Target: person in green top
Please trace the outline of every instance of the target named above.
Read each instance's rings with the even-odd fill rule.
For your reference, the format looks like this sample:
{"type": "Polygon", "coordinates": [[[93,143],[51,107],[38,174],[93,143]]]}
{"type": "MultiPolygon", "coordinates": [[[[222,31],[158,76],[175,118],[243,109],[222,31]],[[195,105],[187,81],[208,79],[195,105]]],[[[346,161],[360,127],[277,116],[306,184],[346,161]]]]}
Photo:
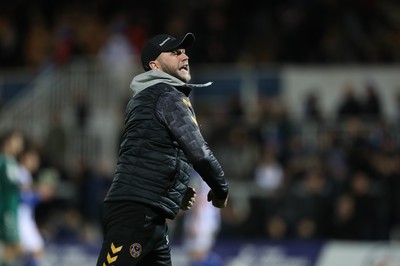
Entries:
{"type": "Polygon", "coordinates": [[[4,133],[1,139],[0,162],[0,243],[3,247],[2,255],[0,253],[0,266],[10,266],[15,264],[19,256],[19,240],[17,216],[17,212],[20,201],[19,182],[19,168],[16,159],[17,155],[22,151],[24,144],[24,137],[22,133],[16,130],[12,130],[4,133]]]}

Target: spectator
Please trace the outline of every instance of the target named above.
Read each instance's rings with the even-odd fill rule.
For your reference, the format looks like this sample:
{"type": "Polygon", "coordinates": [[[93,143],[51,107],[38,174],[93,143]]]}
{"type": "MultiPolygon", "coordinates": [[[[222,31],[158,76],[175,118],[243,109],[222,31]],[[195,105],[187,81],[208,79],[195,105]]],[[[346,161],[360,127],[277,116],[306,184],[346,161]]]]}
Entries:
{"type": "Polygon", "coordinates": [[[321,108],[319,101],[319,99],[315,92],[310,92],[306,97],[306,99],[304,105],[304,111],[305,121],[310,121],[318,123],[321,123],[323,120],[323,116],[321,108]]]}
{"type": "Polygon", "coordinates": [[[366,85],[365,90],[366,94],[366,98],[362,106],[362,112],[364,116],[372,121],[379,121],[381,118],[382,113],[382,109],[380,100],[377,89],[375,84],[370,81],[366,85]]]}
{"type": "Polygon", "coordinates": [[[288,236],[288,227],[286,219],[278,215],[274,216],[273,216],[268,219],[267,220],[265,226],[265,232],[268,238],[272,240],[279,240],[286,239],[288,236]]]}
{"type": "Polygon", "coordinates": [[[60,112],[56,112],[51,116],[49,128],[47,134],[45,135],[45,139],[43,145],[45,147],[44,154],[45,160],[48,161],[48,164],[62,171],[63,166],[65,162],[65,156],[67,148],[67,132],[64,126],[60,112]]]}
{"type": "Polygon", "coordinates": [[[19,231],[22,236],[20,240],[21,242],[21,246],[25,259],[24,265],[29,266],[40,266],[44,253],[44,241],[36,223],[35,216],[35,208],[39,201],[50,199],[53,195],[54,191],[50,193],[39,193],[45,190],[42,188],[37,189],[35,182],[34,184],[33,176],[40,167],[40,154],[34,147],[28,147],[23,151],[19,157],[20,173],[20,189],[21,201],[18,212],[19,231]]]}
{"type": "Polygon", "coordinates": [[[20,198],[19,183],[19,167],[16,159],[18,155],[22,150],[24,145],[24,137],[22,133],[16,130],[11,130],[3,133],[1,140],[0,163],[0,242],[3,246],[3,253],[0,259],[0,264],[7,266],[13,265],[19,260],[20,252],[20,233],[18,229],[18,210],[20,198]]]}
{"type": "Polygon", "coordinates": [[[355,89],[353,84],[349,82],[345,84],[343,92],[343,96],[340,103],[338,107],[337,114],[338,121],[342,121],[343,119],[347,119],[347,118],[360,115],[362,112],[362,105],[355,93],[355,89]]]}
{"type": "Polygon", "coordinates": [[[355,218],[357,239],[366,240],[374,240],[375,236],[376,217],[377,203],[372,193],[371,186],[372,186],[370,178],[365,172],[357,172],[353,174],[351,182],[351,190],[354,196],[355,204],[355,218]]]}
{"type": "Polygon", "coordinates": [[[357,235],[356,231],[357,225],[355,218],[355,202],[353,197],[349,194],[342,194],[337,197],[335,201],[334,207],[334,211],[330,226],[330,231],[328,235],[330,239],[331,238],[341,240],[352,240],[357,239],[357,235]]]}
{"type": "Polygon", "coordinates": [[[124,15],[118,14],[111,22],[109,26],[109,32],[106,41],[99,51],[98,56],[101,62],[106,69],[110,71],[112,82],[117,90],[125,89],[125,84],[129,83],[132,74],[138,70],[135,67],[139,61],[136,57],[136,50],[129,41],[127,36],[128,24],[127,20],[124,15]]]}
{"type": "Polygon", "coordinates": [[[282,167],[278,161],[278,158],[276,158],[276,155],[272,150],[265,148],[262,156],[258,164],[255,168],[255,183],[265,190],[267,193],[271,193],[275,192],[283,185],[284,179],[284,172],[282,167]]]}
{"type": "Polygon", "coordinates": [[[222,165],[227,164],[231,165],[230,169],[226,169],[226,175],[232,179],[239,180],[251,180],[253,176],[254,167],[258,159],[259,153],[259,148],[256,143],[250,136],[247,128],[235,125],[230,130],[228,133],[228,143],[222,143],[216,147],[215,152],[220,159],[222,165]]]}
{"type": "Polygon", "coordinates": [[[213,246],[215,245],[221,224],[220,210],[212,207],[207,201],[208,187],[205,182],[201,180],[197,173],[193,173],[191,179],[191,186],[196,190],[197,194],[196,204],[189,212],[185,213],[184,220],[184,246],[189,256],[191,266],[222,266],[223,264],[222,260],[213,250],[213,246]]]}

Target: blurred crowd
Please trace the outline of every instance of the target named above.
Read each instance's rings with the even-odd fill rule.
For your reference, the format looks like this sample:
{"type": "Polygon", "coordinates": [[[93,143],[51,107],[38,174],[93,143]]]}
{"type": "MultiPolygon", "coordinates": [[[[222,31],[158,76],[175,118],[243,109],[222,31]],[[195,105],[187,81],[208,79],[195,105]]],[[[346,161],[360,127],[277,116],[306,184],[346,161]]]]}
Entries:
{"type": "MultiPolygon", "coordinates": [[[[257,238],[279,240],[291,239],[316,240],[338,239],[345,240],[379,240],[400,239],[400,145],[398,121],[387,121],[382,112],[382,104],[377,87],[366,85],[363,95],[356,94],[353,87],[347,85],[343,88],[343,96],[337,104],[335,119],[325,119],[322,113],[319,99],[311,92],[304,102],[302,120],[292,120],[288,113],[288,107],[280,97],[260,98],[255,112],[249,117],[237,100],[227,99],[225,108],[218,112],[203,102],[194,102],[202,132],[222,164],[227,177],[235,188],[227,208],[221,211],[219,236],[223,238],[257,238]]],[[[102,202],[110,184],[113,173],[105,171],[102,165],[91,165],[83,159],[75,158],[76,165],[70,169],[63,165],[62,154],[56,152],[64,150],[66,132],[59,123],[49,131],[44,143],[34,143],[40,155],[40,166],[32,175],[38,185],[45,180],[55,185],[54,197],[37,204],[35,211],[36,221],[46,241],[78,241],[96,245],[101,237],[100,223],[102,202]]],[[[178,218],[175,225],[176,237],[181,238],[178,218]]]]}
{"type": "Polygon", "coordinates": [[[326,119],[322,113],[319,100],[312,92],[303,104],[303,112],[301,121],[293,121],[288,114],[288,107],[279,97],[260,99],[258,111],[249,119],[239,106],[231,105],[225,113],[211,116],[206,115],[206,134],[229,179],[242,185],[241,191],[251,190],[248,203],[243,202],[243,197],[232,198],[230,207],[222,211],[222,235],[226,237],[257,237],[279,240],[289,239],[318,240],[336,239],[345,240],[378,240],[399,239],[400,219],[400,145],[398,121],[389,121],[384,117],[378,88],[367,84],[361,94],[354,92],[354,86],[344,85],[341,101],[337,103],[335,119],[326,119]],[[256,185],[248,188],[244,187],[253,183],[256,185]]]}
{"type": "MultiPolygon", "coordinates": [[[[247,198],[233,194],[227,208],[221,211],[219,235],[224,238],[250,237],[277,240],[292,239],[315,240],[333,239],[350,240],[379,240],[400,239],[400,145],[398,121],[387,121],[382,112],[382,102],[379,97],[379,88],[366,86],[361,100],[354,92],[354,87],[343,88],[343,96],[337,107],[333,120],[324,117],[318,97],[312,92],[303,104],[302,120],[296,121],[289,116],[288,107],[280,97],[261,97],[252,114],[247,114],[237,97],[229,98],[223,108],[213,109],[204,103],[193,100],[203,134],[222,165],[227,177],[234,184],[246,184],[241,189],[247,198]]],[[[396,1],[361,0],[345,1],[332,1],[328,0],[243,2],[221,0],[199,1],[84,1],[20,1],[0,2],[0,68],[25,67],[40,68],[48,64],[65,64],[77,57],[94,56],[112,64],[116,74],[131,70],[139,61],[138,53],[149,36],[161,32],[178,35],[191,30],[198,38],[190,57],[193,64],[212,63],[250,64],[319,63],[400,63],[400,4],[396,1]]],[[[24,132],[27,143],[33,144],[39,156],[37,169],[32,170],[32,187],[45,194],[43,200],[35,203],[35,220],[44,241],[77,241],[97,244],[101,236],[100,219],[102,202],[113,176],[100,165],[91,165],[82,158],[75,158],[76,166],[63,165],[67,134],[59,117],[55,116],[53,125],[42,143],[30,138],[29,132],[24,132]]],[[[87,126],[89,109],[78,103],[76,132],[87,126]]]]}
{"type": "MultiPolygon", "coordinates": [[[[397,0],[367,0],[335,1],[327,0],[243,1],[212,0],[206,1],[114,1],[105,0],[75,1],[58,1],[42,0],[33,2],[25,0],[13,1],[6,0],[0,3],[0,67],[11,67],[20,66],[39,67],[51,63],[62,64],[77,56],[97,56],[107,51],[117,54],[129,54],[135,57],[149,36],[163,31],[177,36],[191,30],[198,37],[192,53],[192,63],[248,63],[252,64],[309,63],[391,63],[400,61],[400,6],[397,0]]],[[[120,60],[127,59],[121,55],[120,60]]]]}

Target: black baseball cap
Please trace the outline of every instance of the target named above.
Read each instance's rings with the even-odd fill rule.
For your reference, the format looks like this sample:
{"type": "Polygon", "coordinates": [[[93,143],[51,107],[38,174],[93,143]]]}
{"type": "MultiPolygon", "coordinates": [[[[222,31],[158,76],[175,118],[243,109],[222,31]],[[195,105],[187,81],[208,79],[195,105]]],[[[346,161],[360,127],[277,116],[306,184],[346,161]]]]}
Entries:
{"type": "Polygon", "coordinates": [[[160,34],[155,36],[148,41],[142,50],[141,55],[142,65],[145,71],[150,70],[149,62],[155,60],[162,52],[166,52],[171,51],[178,48],[186,48],[192,45],[195,39],[194,35],[189,32],[182,36],[176,38],[167,34],[160,34]]]}

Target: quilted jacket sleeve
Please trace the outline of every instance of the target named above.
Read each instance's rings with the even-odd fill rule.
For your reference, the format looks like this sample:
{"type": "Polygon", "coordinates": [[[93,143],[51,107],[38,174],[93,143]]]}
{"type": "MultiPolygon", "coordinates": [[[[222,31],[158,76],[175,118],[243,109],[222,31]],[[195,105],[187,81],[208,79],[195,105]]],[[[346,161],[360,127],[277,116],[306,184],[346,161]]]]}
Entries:
{"type": "Polygon", "coordinates": [[[192,107],[189,98],[183,94],[176,91],[163,93],[158,101],[156,109],[157,116],[167,127],[184,152],[189,161],[200,175],[213,191],[216,197],[220,199],[224,199],[227,197],[229,187],[220,164],[208,146],[201,133],[192,107]]]}

